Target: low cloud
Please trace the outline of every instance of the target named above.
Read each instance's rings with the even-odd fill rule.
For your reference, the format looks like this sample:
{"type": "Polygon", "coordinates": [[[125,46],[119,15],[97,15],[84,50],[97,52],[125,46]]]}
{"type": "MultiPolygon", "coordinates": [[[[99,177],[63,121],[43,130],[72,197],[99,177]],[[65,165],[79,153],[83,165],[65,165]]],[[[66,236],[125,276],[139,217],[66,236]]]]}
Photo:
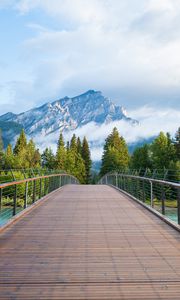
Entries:
{"type": "MultiPolygon", "coordinates": [[[[65,139],[66,141],[70,139],[74,133],[82,138],[86,136],[91,145],[92,157],[93,160],[96,161],[100,160],[102,156],[104,142],[106,138],[111,132],[114,127],[118,127],[117,128],[119,132],[125,139],[128,144],[132,144],[137,142],[141,140],[145,140],[158,135],[160,131],[169,132],[173,137],[177,130],[180,125],[179,123],[180,117],[180,112],[176,110],[170,109],[166,109],[159,111],[155,108],[146,106],[136,110],[129,112],[130,116],[140,121],[140,125],[136,126],[133,126],[129,123],[123,120],[106,124],[99,126],[93,122],[86,125],[73,131],[69,132],[65,134],[65,139]]],[[[41,150],[50,145],[55,153],[56,150],[58,137],[59,137],[59,132],[56,132],[45,137],[41,136],[34,137],[39,146],[41,150]]]]}

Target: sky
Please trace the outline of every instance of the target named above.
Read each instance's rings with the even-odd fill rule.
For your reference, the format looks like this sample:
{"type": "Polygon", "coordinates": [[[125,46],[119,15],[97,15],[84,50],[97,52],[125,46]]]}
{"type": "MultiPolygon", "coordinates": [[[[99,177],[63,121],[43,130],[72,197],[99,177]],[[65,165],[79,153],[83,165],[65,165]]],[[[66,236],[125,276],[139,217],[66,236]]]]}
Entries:
{"type": "MultiPolygon", "coordinates": [[[[101,91],[103,95],[109,97],[114,103],[126,107],[129,116],[140,121],[140,125],[133,128],[126,123],[118,122],[98,127],[94,124],[90,124],[75,131],[81,136],[86,135],[94,145],[93,152],[93,158],[98,160],[102,153],[102,143],[113,126],[117,126],[120,132],[126,139],[130,143],[157,135],[162,130],[174,134],[180,124],[180,0],[0,0],[0,116],[8,111],[19,113],[66,96],[74,97],[91,89],[101,91]]],[[[51,136],[48,143],[56,148],[56,136],[51,136]]],[[[41,145],[43,148],[43,136],[41,145]]],[[[37,141],[41,140],[39,136],[37,141]]]]}
{"type": "Polygon", "coordinates": [[[90,89],[101,90],[105,96],[110,97],[115,103],[125,106],[129,111],[146,106],[155,107],[159,110],[165,107],[171,109],[179,109],[180,103],[180,0],[58,0],[0,0],[0,114],[10,111],[17,113],[56,99],[66,96],[75,96],[90,89]]]}

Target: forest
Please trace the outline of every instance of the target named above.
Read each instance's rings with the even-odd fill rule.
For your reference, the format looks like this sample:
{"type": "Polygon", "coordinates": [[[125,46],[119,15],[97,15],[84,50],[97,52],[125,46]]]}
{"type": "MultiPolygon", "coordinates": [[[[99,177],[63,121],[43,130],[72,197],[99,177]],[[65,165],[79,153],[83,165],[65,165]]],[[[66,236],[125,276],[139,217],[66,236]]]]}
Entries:
{"type": "Polygon", "coordinates": [[[0,135],[0,170],[15,169],[39,169],[41,168],[46,169],[63,171],[75,176],[82,184],[86,184],[90,183],[91,171],[91,165],[92,163],[90,153],[89,145],[85,136],[82,141],[74,135],[73,135],[72,139],[65,144],[63,135],[61,132],[57,143],[57,147],[55,155],[51,148],[46,148],[41,155],[39,150],[31,138],[28,142],[24,130],[22,130],[15,144],[14,149],[10,143],[4,151],[3,142],[0,135]]]}
{"type": "Polygon", "coordinates": [[[31,168],[36,169],[42,168],[47,169],[64,171],[75,176],[83,184],[95,183],[101,177],[107,173],[115,171],[120,172],[124,172],[130,170],[139,170],[139,175],[143,176],[145,170],[160,170],[164,173],[164,170],[169,170],[175,174],[175,181],[180,180],[179,176],[180,170],[180,127],[176,133],[175,138],[172,138],[169,133],[160,132],[151,144],[144,144],[143,146],[136,148],[132,154],[129,153],[128,146],[125,140],[120,134],[116,127],[108,136],[105,141],[101,166],[99,174],[94,174],[92,171],[92,164],[90,147],[86,137],[82,140],[74,134],[71,139],[71,140],[65,143],[63,135],[61,132],[57,144],[56,154],[55,152],[54,154],[51,148],[46,148],[41,155],[39,150],[32,139],[28,141],[23,129],[16,142],[14,148],[10,143],[4,150],[1,134],[0,135],[0,170],[11,169],[27,169],[31,168]]]}

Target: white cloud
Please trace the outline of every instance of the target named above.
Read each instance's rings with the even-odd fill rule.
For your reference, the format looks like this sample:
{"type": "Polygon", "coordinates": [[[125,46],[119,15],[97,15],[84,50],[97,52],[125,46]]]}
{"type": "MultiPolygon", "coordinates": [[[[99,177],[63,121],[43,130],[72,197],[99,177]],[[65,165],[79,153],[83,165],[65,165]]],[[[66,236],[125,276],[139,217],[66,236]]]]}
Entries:
{"type": "MultiPolygon", "coordinates": [[[[74,133],[82,139],[85,135],[91,144],[92,157],[93,161],[100,160],[102,156],[103,146],[104,142],[106,138],[111,132],[114,127],[118,127],[117,128],[119,132],[125,139],[128,144],[133,144],[140,140],[145,140],[149,138],[154,137],[158,135],[160,131],[169,132],[173,137],[177,130],[180,125],[179,123],[180,117],[180,111],[172,109],[169,110],[165,109],[159,111],[155,108],[149,107],[146,106],[134,111],[129,112],[130,116],[140,121],[140,126],[133,126],[125,121],[122,120],[99,126],[93,122],[86,125],[74,131],[68,132],[65,136],[66,141],[71,139],[71,138],[74,133]]],[[[41,149],[44,149],[48,145],[52,147],[55,153],[59,132],[57,132],[45,137],[41,136],[37,136],[35,139],[37,143],[39,143],[41,149]]]]}
{"type": "MultiPolygon", "coordinates": [[[[176,35],[168,39],[164,38],[164,28],[168,37],[173,28],[177,27],[177,31],[180,31],[180,21],[179,27],[176,26],[177,19],[180,15],[180,8],[176,1],[172,2],[168,1],[143,1],[127,1],[126,6],[123,1],[94,0],[90,1],[84,0],[76,0],[72,1],[68,0],[56,1],[43,0],[29,1],[19,1],[18,7],[24,13],[36,7],[43,9],[50,15],[56,16],[64,20],[60,30],[45,29],[37,28],[37,34],[33,38],[26,40],[24,45],[28,54],[37,61],[33,66],[33,70],[35,83],[34,88],[41,83],[48,88],[48,94],[55,91],[63,96],[72,92],[85,90],[91,88],[102,90],[109,95],[112,90],[116,90],[116,98],[120,95],[122,89],[134,88],[135,90],[146,89],[147,94],[152,90],[158,90],[179,88],[180,84],[180,39],[176,35]],[[151,17],[149,21],[148,13],[151,17]]],[[[131,103],[135,100],[126,99],[131,103]]],[[[40,86],[42,93],[44,92],[43,87],[40,86]]],[[[148,100],[140,99],[143,103],[148,100]]],[[[166,93],[164,92],[164,96],[166,99],[166,93]]]]}
{"type": "MultiPolygon", "coordinates": [[[[17,85],[14,85],[14,93],[5,92],[8,96],[8,104],[16,101],[25,105],[17,105],[22,111],[29,107],[29,103],[38,105],[43,101],[66,96],[73,96],[90,89],[102,90],[105,95],[109,96],[119,104],[137,107],[152,102],[160,106],[172,106],[179,103],[178,98],[180,94],[180,4],[179,0],[92,0],[16,0],[13,7],[20,13],[28,16],[27,27],[32,29],[32,34],[27,36],[23,41],[21,50],[23,54],[18,65],[13,69],[25,71],[23,75],[14,73],[17,85]],[[46,25],[42,17],[30,23],[30,17],[35,10],[45,13],[48,20],[46,25]],[[24,80],[28,87],[26,92],[21,84],[24,80]]],[[[4,4],[10,2],[6,0],[4,4]]]]}

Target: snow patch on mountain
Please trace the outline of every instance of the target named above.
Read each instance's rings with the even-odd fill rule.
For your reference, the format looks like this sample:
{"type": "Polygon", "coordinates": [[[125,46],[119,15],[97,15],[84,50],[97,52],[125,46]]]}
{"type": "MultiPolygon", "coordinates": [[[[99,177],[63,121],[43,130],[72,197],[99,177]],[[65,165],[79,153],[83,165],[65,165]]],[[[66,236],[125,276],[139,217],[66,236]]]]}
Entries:
{"type": "Polygon", "coordinates": [[[123,107],[114,105],[112,101],[108,98],[104,97],[101,92],[92,90],[90,90],[85,93],[81,95],[71,98],[67,97],[51,102],[45,104],[37,108],[35,108],[17,115],[10,112],[0,117],[0,121],[12,121],[17,123],[23,126],[25,130],[26,134],[32,137],[39,135],[46,136],[58,131],[66,132],[73,131],[84,126],[89,123],[93,122],[97,125],[108,124],[115,121],[123,120],[134,126],[139,124],[137,121],[129,117],[128,116],[126,111],[123,107]]]}

